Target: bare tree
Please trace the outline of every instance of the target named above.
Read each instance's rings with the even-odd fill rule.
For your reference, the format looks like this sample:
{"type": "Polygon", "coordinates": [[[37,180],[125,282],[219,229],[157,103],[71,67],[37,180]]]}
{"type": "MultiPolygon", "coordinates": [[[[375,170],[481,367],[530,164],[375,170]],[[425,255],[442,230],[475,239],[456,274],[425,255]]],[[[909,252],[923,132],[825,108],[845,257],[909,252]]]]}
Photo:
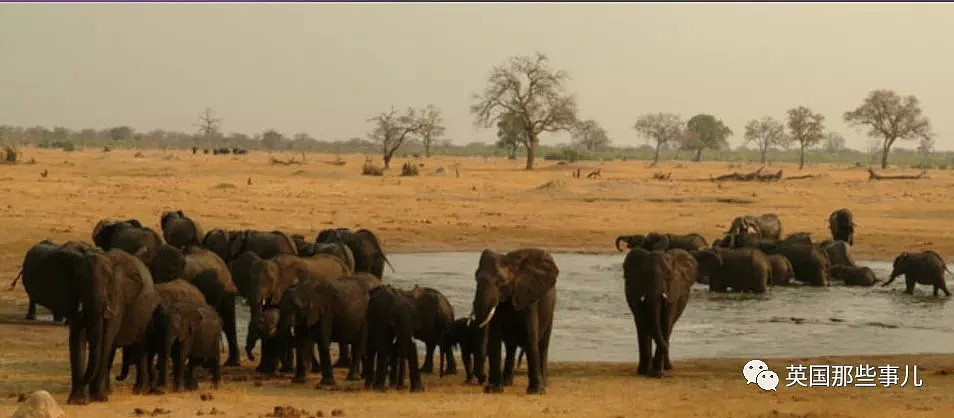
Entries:
{"type": "Polygon", "coordinates": [[[661,148],[667,144],[679,141],[683,133],[683,127],[684,123],[678,115],[671,113],[650,113],[639,116],[633,127],[640,135],[646,138],[647,142],[655,142],[653,166],[658,163],[661,148]]]}
{"type": "Polygon", "coordinates": [[[572,129],[573,142],[584,147],[589,152],[593,152],[608,147],[611,142],[605,130],[593,118],[579,123],[572,129]]]}
{"type": "Polygon", "coordinates": [[[440,141],[446,130],[443,124],[443,119],[441,115],[441,111],[432,105],[428,105],[422,112],[419,133],[420,138],[425,151],[425,157],[431,157],[431,149],[436,143],[440,141]]]}
{"type": "Polygon", "coordinates": [[[799,169],[804,168],[804,154],[806,149],[817,144],[822,140],[824,126],[823,128],[824,115],[814,113],[806,106],[799,106],[799,107],[788,110],[788,126],[792,140],[799,143],[800,150],[799,169]]]}
{"type": "Polygon", "coordinates": [[[566,72],[555,70],[550,67],[548,58],[544,54],[538,53],[534,56],[520,56],[512,57],[506,62],[493,68],[489,77],[487,87],[483,93],[472,95],[476,103],[470,107],[475,116],[475,125],[488,128],[493,127],[506,114],[514,115],[525,133],[527,153],[526,170],[532,170],[535,156],[535,148],[539,141],[539,135],[545,132],[568,131],[575,126],[577,109],[575,97],[564,93],[564,84],[569,78],[566,72]]]}
{"type": "Polygon", "coordinates": [[[209,148],[212,148],[212,140],[219,135],[219,129],[221,121],[221,118],[214,117],[212,109],[207,106],[204,111],[199,116],[199,120],[195,125],[198,129],[198,133],[202,138],[206,140],[209,148]]]}
{"type": "Polygon", "coordinates": [[[392,107],[390,111],[373,117],[367,121],[374,123],[374,128],[369,134],[369,138],[373,141],[380,143],[382,147],[382,154],[385,167],[389,169],[391,160],[394,154],[408,138],[418,134],[422,125],[422,119],[418,118],[414,109],[409,107],[403,114],[400,114],[392,107]]]}
{"type": "Polygon", "coordinates": [[[929,119],[923,115],[918,98],[912,95],[903,98],[891,90],[874,90],[865,99],[862,105],[852,111],[845,112],[843,116],[845,122],[854,126],[869,126],[868,135],[873,138],[882,137],[882,154],[881,169],[887,168],[887,159],[892,145],[898,140],[930,139],[934,136],[929,119]]]}
{"type": "Polygon", "coordinates": [[[761,164],[765,164],[766,160],[767,152],[774,147],[783,145],[787,138],[785,134],[785,128],[782,123],[769,116],[766,116],[759,120],[753,119],[746,124],[744,137],[746,142],[754,142],[759,150],[761,164]]]}

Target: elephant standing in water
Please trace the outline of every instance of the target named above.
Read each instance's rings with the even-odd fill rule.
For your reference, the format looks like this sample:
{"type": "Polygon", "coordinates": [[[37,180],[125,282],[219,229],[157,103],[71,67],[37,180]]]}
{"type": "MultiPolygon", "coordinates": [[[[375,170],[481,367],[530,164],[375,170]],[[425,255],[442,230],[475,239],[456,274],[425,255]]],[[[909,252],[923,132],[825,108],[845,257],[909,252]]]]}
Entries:
{"type": "Polygon", "coordinates": [[[920,253],[903,252],[894,260],[892,272],[888,281],[884,283],[882,287],[889,286],[899,275],[905,275],[906,285],[905,293],[912,294],[916,283],[933,285],[933,295],[937,296],[939,290],[944,292],[946,296],[951,296],[945,281],[945,274],[948,270],[943,258],[937,253],[929,249],[920,253]]]}
{"type": "Polygon", "coordinates": [[[832,265],[830,269],[830,274],[832,279],[843,281],[846,286],[872,286],[878,281],[874,273],[870,268],[861,266],[832,265]]]}
{"type": "Polygon", "coordinates": [[[196,221],[186,216],[182,210],[163,212],[160,218],[160,226],[166,243],[176,248],[182,249],[191,245],[201,245],[201,240],[204,236],[201,226],[196,221]]]}
{"type": "Polygon", "coordinates": [[[794,270],[791,263],[787,257],[775,254],[777,255],[766,255],[772,270],[770,282],[771,285],[789,285],[794,277],[794,270]]]}
{"type": "Polygon", "coordinates": [[[782,226],[780,220],[776,214],[770,213],[757,216],[747,215],[735,218],[732,222],[728,231],[723,239],[719,241],[719,245],[731,248],[737,247],[736,241],[748,237],[777,240],[781,238],[782,230],[782,226]]]}
{"type": "Polygon", "coordinates": [[[850,245],[854,245],[854,234],[856,225],[853,221],[853,215],[846,207],[833,212],[829,217],[829,228],[832,234],[832,239],[835,240],[845,241],[850,245]]]}
{"type": "Polygon", "coordinates": [[[715,248],[707,250],[697,251],[691,253],[697,261],[698,277],[704,284],[707,277],[710,291],[723,292],[728,288],[741,292],[750,291],[756,293],[766,293],[773,272],[772,267],[766,255],[758,249],[752,248],[728,249],[715,248]]]}
{"type": "Polygon", "coordinates": [[[688,302],[690,288],[698,275],[698,264],[692,255],[685,250],[677,249],[665,252],[657,251],[650,252],[637,248],[629,252],[623,264],[625,283],[625,295],[636,324],[639,355],[638,374],[662,378],[663,370],[672,368],[669,358],[669,339],[674,325],[683,312],[688,302]],[[656,345],[655,355],[651,354],[653,341],[656,345]]]}
{"type": "Polygon", "coordinates": [[[501,370],[501,346],[504,341],[524,348],[527,356],[528,393],[535,394],[545,393],[548,377],[548,351],[556,301],[556,283],[559,271],[552,257],[548,252],[537,249],[521,249],[502,255],[486,249],[481,254],[475,277],[477,285],[473,302],[473,313],[479,328],[487,327],[475,364],[475,370],[483,370],[484,358],[489,358],[488,384],[485,388],[486,393],[498,393],[503,391],[504,382],[501,370]]]}
{"type": "Polygon", "coordinates": [[[855,266],[856,264],[850,252],[851,245],[845,241],[837,240],[832,241],[828,240],[819,244],[827,253],[832,265],[855,266]]]}
{"type": "Polygon", "coordinates": [[[676,248],[692,251],[704,249],[709,246],[705,238],[698,234],[692,233],[684,235],[664,234],[654,232],[646,235],[623,235],[616,238],[615,245],[619,251],[624,251],[620,246],[621,241],[626,242],[628,248],[641,248],[648,251],[659,250],[663,251],[676,248]]]}

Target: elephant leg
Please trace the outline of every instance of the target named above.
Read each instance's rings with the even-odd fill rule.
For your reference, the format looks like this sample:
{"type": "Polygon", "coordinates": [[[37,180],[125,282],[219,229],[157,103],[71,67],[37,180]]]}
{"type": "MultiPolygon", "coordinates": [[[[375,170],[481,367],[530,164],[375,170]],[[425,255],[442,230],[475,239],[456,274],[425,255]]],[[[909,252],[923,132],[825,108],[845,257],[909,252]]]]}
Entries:
{"type": "MultiPolygon", "coordinates": [[[[487,351],[487,356],[489,361],[488,384],[484,389],[485,393],[503,393],[503,388],[501,370],[501,353],[502,337],[499,330],[493,329],[488,332],[487,351]]],[[[488,326],[494,326],[493,323],[488,326]]]]}
{"type": "Polygon", "coordinates": [[[31,299],[29,302],[28,309],[27,313],[25,317],[26,320],[35,320],[36,318],[36,303],[31,299]]]}
{"type": "Polygon", "coordinates": [[[390,386],[394,387],[397,386],[398,378],[398,367],[399,357],[396,352],[396,348],[394,343],[388,343],[387,346],[388,347],[389,381],[390,386]]]}
{"type": "Polygon", "coordinates": [[[541,336],[539,346],[540,367],[542,380],[544,387],[548,386],[549,379],[548,366],[548,360],[549,344],[552,328],[552,326],[546,330],[541,332],[541,336]]]}
{"type": "Polygon", "coordinates": [[[422,373],[433,374],[433,356],[436,346],[431,342],[425,342],[426,350],[425,358],[422,366],[420,370],[422,373]]]}
{"type": "MultiPolygon", "coordinates": [[[[332,325],[330,320],[324,320],[315,327],[320,329],[318,330],[319,348],[319,359],[321,363],[322,377],[319,383],[320,386],[335,386],[335,381],[330,353],[330,347],[332,331],[332,325]]],[[[309,346],[313,346],[314,342],[310,342],[309,346]]]]}
{"type": "Polygon", "coordinates": [[[409,364],[409,355],[408,351],[409,349],[406,344],[401,341],[396,343],[394,352],[397,363],[397,367],[398,368],[396,389],[402,390],[406,388],[405,383],[405,377],[408,372],[409,364]]]}
{"type": "Polygon", "coordinates": [[[312,368],[311,369],[311,373],[320,373],[322,369],[318,357],[316,357],[316,350],[320,350],[320,344],[316,344],[308,348],[307,354],[311,359],[312,368]]]}
{"type": "Polygon", "coordinates": [[[637,330],[638,353],[638,364],[637,373],[640,375],[648,375],[650,363],[650,349],[651,339],[648,324],[644,325],[640,324],[643,322],[638,317],[635,321],[637,330]]]}
{"type": "Polygon", "coordinates": [[[185,387],[187,391],[194,391],[198,390],[198,385],[196,373],[196,362],[195,358],[190,356],[187,366],[186,370],[185,383],[185,387]]]}
{"type": "Polygon", "coordinates": [[[173,391],[178,392],[182,391],[184,384],[186,362],[188,358],[187,353],[191,348],[184,342],[180,342],[174,354],[173,367],[173,391]]]}
{"type": "Polygon", "coordinates": [[[453,344],[445,342],[441,346],[441,352],[444,357],[445,355],[446,369],[442,375],[457,375],[457,369],[456,360],[454,356],[453,348],[453,344]]]}
{"type": "Polygon", "coordinates": [[[913,294],[913,291],[916,283],[913,279],[909,278],[906,274],[906,288],[905,293],[909,294],[913,294]]]}
{"type": "MultiPolygon", "coordinates": [[[[75,324],[71,324],[69,331],[69,342],[71,374],[71,390],[68,400],[68,404],[79,405],[84,405],[89,403],[89,389],[87,381],[85,379],[87,347],[86,329],[75,324]]],[[[90,354],[94,350],[90,349],[90,354]]]]}
{"type": "Polygon", "coordinates": [[[346,381],[356,381],[360,380],[359,368],[361,365],[361,360],[365,355],[367,335],[366,330],[362,327],[359,338],[356,342],[352,344],[352,362],[350,366],[346,381]]]}
{"type": "Polygon", "coordinates": [[[154,391],[159,394],[164,393],[167,388],[168,368],[168,364],[172,351],[174,340],[171,335],[166,335],[158,352],[157,367],[157,374],[158,374],[154,391]]]}
{"type": "Polygon", "coordinates": [[[474,374],[474,370],[472,361],[473,357],[472,353],[462,347],[461,348],[461,358],[465,372],[466,377],[465,382],[469,384],[473,382],[474,374]]]}
{"type": "Polygon", "coordinates": [[[542,394],[546,392],[542,377],[540,365],[540,349],[539,345],[540,337],[540,330],[538,316],[538,309],[533,306],[525,316],[525,325],[527,332],[527,346],[525,350],[527,360],[528,394],[542,394]]]}
{"type": "Polygon", "coordinates": [[[389,364],[388,353],[390,344],[382,340],[379,343],[375,345],[375,349],[377,356],[376,365],[374,371],[374,388],[382,391],[387,389],[388,365],[389,364]]]}
{"type": "Polygon", "coordinates": [[[132,355],[130,352],[130,348],[124,346],[122,350],[122,355],[121,370],[119,375],[114,378],[118,381],[124,381],[128,375],[131,364],[131,359],[132,355]]]}
{"type": "Polygon", "coordinates": [[[307,374],[311,367],[311,357],[306,353],[312,349],[313,344],[306,326],[300,325],[296,325],[295,333],[296,337],[296,354],[295,358],[296,366],[293,383],[305,383],[307,374]]]}
{"type": "Polygon", "coordinates": [[[362,368],[362,375],[364,382],[364,386],[366,390],[372,388],[374,370],[373,361],[374,363],[376,354],[373,345],[376,341],[369,341],[367,351],[362,358],[363,365],[362,368]]]}
{"type": "MultiPolygon", "coordinates": [[[[652,359],[651,374],[654,377],[662,377],[665,362],[668,354],[666,348],[656,343],[655,352],[652,359]]],[[[662,312],[660,312],[660,320],[658,326],[663,327],[663,329],[659,330],[663,335],[663,340],[668,340],[666,325],[668,322],[668,309],[665,305],[660,308],[662,312]]]]}
{"type": "MultiPolygon", "coordinates": [[[[668,318],[663,324],[667,327],[664,331],[664,337],[668,346],[673,326],[669,322],[668,318]]],[[[664,354],[663,361],[663,366],[664,370],[672,370],[672,365],[670,359],[669,350],[667,349],[664,354]]],[[[671,312],[671,310],[667,308],[667,312],[671,312]]]]}
{"type": "Polygon", "coordinates": [[[352,362],[349,348],[349,344],[345,343],[338,343],[339,351],[339,356],[337,361],[333,367],[336,368],[349,368],[352,362]]]}
{"type": "Polygon", "coordinates": [[[405,343],[406,350],[405,348],[404,354],[407,359],[410,384],[410,392],[420,392],[424,389],[421,377],[421,372],[418,367],[418,356],[416,346],[412,337],[408,336],[407,335],[405,343]]]}
{"type": "Polygon", "coordinates": [[[504,342],[505,354],[503,369],[503,386],[512,386],[515,372],[515,361],[517,345],[513,343],[505,343],[504,342]]]}
{"type": "Polygon", "coordinates": [[[211,368],[212,380],[212,385],[213,389],[219,389],[221,382],[221,369],[222,365],[218,359],[214,359],[210,364],[211,368]]]}
{"type": "Polygon", "coordinates": [[[224,366],[240,366],[240,352],[237,340],[235,302],[234,295],[223,298],[222,305],[220,311],[223,327],[223,332],[225,333],[228,346],[228,356],[224,366]]]}
{"type": "MultiPolygon", "coordinates": [[[[134,388],[134,393],[139,393],[143,394],[148,393],[149,384],[148,370],[151,365],[148,361],[148,358],[144,352],[144,350],[138,350],[137,363],[137,371],[136,382],[134,388]]],[[[125,360],[125,353],[124,355],[124,362],[125,360]]]]}

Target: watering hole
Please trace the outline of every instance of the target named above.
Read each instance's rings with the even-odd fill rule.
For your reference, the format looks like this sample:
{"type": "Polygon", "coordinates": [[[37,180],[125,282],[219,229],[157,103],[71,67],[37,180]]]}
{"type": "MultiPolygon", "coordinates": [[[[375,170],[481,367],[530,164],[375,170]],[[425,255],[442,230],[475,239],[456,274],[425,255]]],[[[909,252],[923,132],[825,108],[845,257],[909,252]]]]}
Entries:
{"type": "MultiPolygon", "coordinates": [[[[766,295],[710,294],[706,285],[694,284],[687,309],[675,327],[671,340],[671,358],[676,359],[724,357],[786,357],[852,354],[886,354],[944,352],[954,346],[954,307],[947,299],[932,297],[930,285],[917,285],[914,296],[903,294],[904,280],[900,278],[885,289],[879,283],[869,288],[834,286],[826,288],[800,287],[775,287],[766,295]]],[[[626,254],[603,255],[552,253],[560,271],[557,283],[557,302],[549,359],[556,361],[637,361],[637,348],[635,326],[623,293],[622,262],[626,254]]],[[[480,255],[475,252],[389,254],[396,272],[386,269],[384,281],[407,290],[416,284],[437,289],[445,295],[454,307],[456,317],[469,315],[475,287],[474,273],[480,255]]],[[[880,280],[886,280],[891,270],[891,262],[861,261],[862,265],[872,268],[880,280]]],[[[239,342],[243,345],[247,327],[248,307],[239,306],[239,342]]]]}

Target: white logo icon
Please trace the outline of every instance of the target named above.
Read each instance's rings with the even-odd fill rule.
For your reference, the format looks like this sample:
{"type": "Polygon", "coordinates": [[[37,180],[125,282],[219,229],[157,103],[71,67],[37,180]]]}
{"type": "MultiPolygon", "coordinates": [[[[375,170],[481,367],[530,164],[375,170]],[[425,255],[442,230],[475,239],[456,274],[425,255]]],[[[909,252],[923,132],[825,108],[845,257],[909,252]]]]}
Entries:
{"type": "Polygon", "coordinates": [[[760,360],[752,360],[745,364],[743,370],[743,374],[746,380],[746,384],[757,383],[757,378],[760,373],[769,369],[766,363],[760,360]]]}
{"type": "Polygon", "coordinates": [[[765,370],[758,375],[756,379],[758,386],[762,389],[766,391],[777,391],[776,389],[779,383],[779,379],[778,375],[774,372],[770,370],[765,370]]]}

